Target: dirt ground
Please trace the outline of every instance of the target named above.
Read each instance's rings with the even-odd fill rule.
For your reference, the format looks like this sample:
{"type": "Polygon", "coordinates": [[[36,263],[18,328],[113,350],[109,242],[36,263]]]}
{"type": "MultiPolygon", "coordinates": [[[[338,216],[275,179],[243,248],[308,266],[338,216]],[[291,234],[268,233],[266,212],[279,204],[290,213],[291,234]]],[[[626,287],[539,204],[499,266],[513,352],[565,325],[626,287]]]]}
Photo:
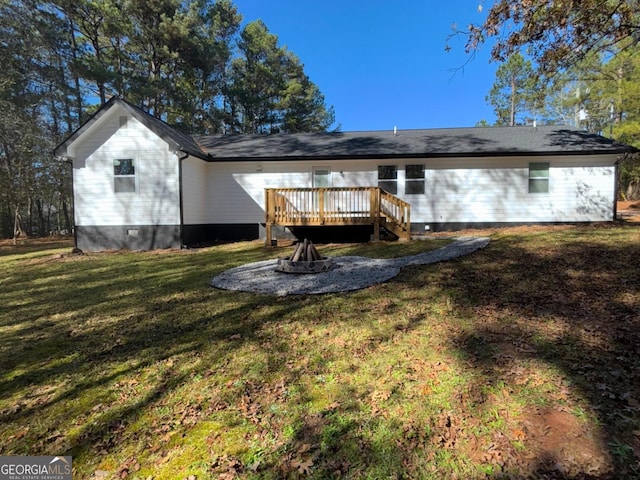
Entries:
{"type": "Polygon", "coordinates": [[[624,220],[626,222],[636,223],[640,223],[640,200],[633,201],[621,201],[617,202],[617,209],[618,219],[624,220]]]}
{"type": "Polygon", "coordinates": [[[42,250],[47,250],[53,248],[73,248],[73,238],[66,236],[48,236],[40,238],[36,237],[22,238],[18,238],[14,243],[13,239],[0,239],[0,255],[4,255],[16,253],[24,253],[42,250]]]}

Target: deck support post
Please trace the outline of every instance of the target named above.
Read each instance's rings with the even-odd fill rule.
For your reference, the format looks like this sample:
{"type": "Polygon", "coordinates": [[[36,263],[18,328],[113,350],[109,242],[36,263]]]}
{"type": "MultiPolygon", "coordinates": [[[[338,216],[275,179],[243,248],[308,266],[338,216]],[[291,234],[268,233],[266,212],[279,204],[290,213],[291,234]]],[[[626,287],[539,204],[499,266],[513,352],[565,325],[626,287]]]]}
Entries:
{"type": "Polygon", "coordinates": [[[380,225],[381,209],[380,188],[371,188],[370,191],[371,202],[370,211],[371,220],[373,221],[373,241],[380,241],[380,225]]]}
{"type": "Polygon", "coordinates": [[[266,233],[265,246],[272,246],[272,226],[275,219],[274,202],[274,191],[270,189],[265,189],[265,227],[266,233]]]}
{"type": "Polygon", "coordinates": [[[318,209],[319,219],[320,225],[324,225],[325,221],[325,206],[324,202],[325,198],[325,194],[326,190],[323,188],[319,188],[317,192],[318,196],[318,209]]]}
{"type": "Polygon", "coordinates": [[[268,246],[272,246],[272,224],[268,222],[267,224],[266,222],[266,236],[265,245],[268,246]]]}
{"type": "Polygon", "coordinates": [[[373,241],[376,242],[380,241],[380,221],[378,220],[374,220],[373,231],[373,241]]]}

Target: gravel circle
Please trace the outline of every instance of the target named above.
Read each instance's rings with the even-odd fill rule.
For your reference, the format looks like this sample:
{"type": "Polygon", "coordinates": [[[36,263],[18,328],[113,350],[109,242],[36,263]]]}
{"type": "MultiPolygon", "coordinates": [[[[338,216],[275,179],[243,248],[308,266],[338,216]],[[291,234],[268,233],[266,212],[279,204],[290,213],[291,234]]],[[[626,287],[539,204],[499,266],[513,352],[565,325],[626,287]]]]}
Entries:
{"type": "Polygon", "coordinates": [[[312,274],[295,274],[276,271],[277,260],[273,259],[249,264],[230,269],[214,277],[211,281],[211,286],[222,289],[284,296],[288,295],[321,294],[351,291],[361,289],[384,282],[398,275],[402,267],[413,265],[423,265],[445,261],[469,254],[486,246],[490,240],[485,237],[458,237],[455,242],[439,249],[420,254],[392,259],[374,259],[365,257],[349,256],[333,257],[337,267],[328,272],[312,274]]]}

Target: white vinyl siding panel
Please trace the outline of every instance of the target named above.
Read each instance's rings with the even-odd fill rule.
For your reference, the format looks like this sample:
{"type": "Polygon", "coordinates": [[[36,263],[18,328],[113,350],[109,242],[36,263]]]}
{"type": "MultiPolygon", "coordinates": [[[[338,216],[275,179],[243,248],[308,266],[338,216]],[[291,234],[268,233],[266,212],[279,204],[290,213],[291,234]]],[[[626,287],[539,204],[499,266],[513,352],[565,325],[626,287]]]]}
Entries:
{"type": "Polygon", "coordinates": [[[113,112],[108,112],[92,130],[92,135],[84,135],[74,146],[75,159],[74,165],[75,215],[76,223],[83,226],[104,225],[175,225],[180,223],[179,206],[178,163],[176,154],[169,151],[168,144],[134,118],[129,118],[124,129],[120,127],[122,113],[115,107],[113,112]],[[114,168],[113,160],[119,158],[132,158],[136,162],[137,188],[135,192],[114,193],[114,168]]]}
{"type": "MultiPolygon", "coordinates": [[[[615,156],[576,156],[572,157],[540,157],[424,159],[425,193],[405,195],[405,165],[415,165],[416,161],[411,159],[383,160],[340,160],[324,162],[331,171],[331,183],[332,187],[373,186],[378,185],[378,165],[397,165],[398,196],[411,204],[411,218],[414,223],[459,222],[547,222],[606,221],[612,219],[615,180],[615,156]],[[529,163],[550,161],[549,194],[528,194],[529,163]]],[[[270,187],[311,187],[313,168],[318,162],[305,161],[258,162],[250,160],[241,162],[207,163],[207,192],[206,223],[264,223],[264,189],[270,187]]]]}
{"type": "Polygon", "coordinates": [[[208,210],[212,209],[214,205],[208,205],[207,200],[207,173],[209,165],[203,160],[193,157],[189,157],[182,162],[183,196],[183,220],[186,225],[200,225],[208,223],[208,210]]]}
{"type": "Polygon", "coordinates": [[[549,222],[604,221],[612,220],[615,184],[614,157],[607,158],[583,156],[571,158],[565,157],[549,158],[549,193],[531,195],[528,190],[529,174],[529,162],[540,159],[510,158],[481,161],[481,165],[489,164],[490,168],[463,168],[464,161],[458,160],[449,165],[459,168],[445,168],[447,161],[441,160],[437,162],[439,168],[434,168],[426,173],[427,179],[426,190],[429,194],[429,202],[422,204],[412,203],[412,221],[429,222],[549,222]]]}
{"type": "MultiPolygon", "coordinates": [[[[208,163],[208,171],[207,218],[209,223],[264,223],[265,188],[287,187],[296,188],[311,188],[313,180],[313,168],[317,166],[317,161],[256,162],[252,161],[238,162],[208,163]]],[[[375,186],[377,182],[377,165],[366,161],[342,161],[324,162],[330,171],[330,184],[334,187],[363,186],[375,186]]]]}
{"type": "Polygon", "coordinates": [[[311,187],[313,162],[261,162],[259,167],[253,160],[244,162],[214,163],[208,164],[207,218],[209,223],[231,224],[254,223],[264,222],[264,210],[265,196],[264,189],[270,187],[311,187]]]}

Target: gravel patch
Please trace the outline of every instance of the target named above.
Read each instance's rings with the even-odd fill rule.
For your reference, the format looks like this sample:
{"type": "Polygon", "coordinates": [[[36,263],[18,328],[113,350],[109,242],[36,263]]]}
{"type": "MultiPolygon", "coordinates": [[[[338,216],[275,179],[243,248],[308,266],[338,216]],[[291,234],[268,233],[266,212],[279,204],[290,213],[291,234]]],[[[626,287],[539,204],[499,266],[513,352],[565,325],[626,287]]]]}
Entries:
{"type": "Polygon", "coordinates": [[[349,256],[333,257],[337,267],[328,272],[313,274],[290,274],[276,271],[277,260],[273,259],[249,264],[230,269],[218,275],[211,280],[211,286],[222,289],[284,296],[288,295],[321,294],[358,290],[387,281],[399,274],[401,268],[412,265],[423,265],[445,261],[469,254],[488,245],[490,240],[486,237],[458,237],[455,242],[439,249],[420,254],[392,259],[375,259],[364,257],[349,256]]]}

